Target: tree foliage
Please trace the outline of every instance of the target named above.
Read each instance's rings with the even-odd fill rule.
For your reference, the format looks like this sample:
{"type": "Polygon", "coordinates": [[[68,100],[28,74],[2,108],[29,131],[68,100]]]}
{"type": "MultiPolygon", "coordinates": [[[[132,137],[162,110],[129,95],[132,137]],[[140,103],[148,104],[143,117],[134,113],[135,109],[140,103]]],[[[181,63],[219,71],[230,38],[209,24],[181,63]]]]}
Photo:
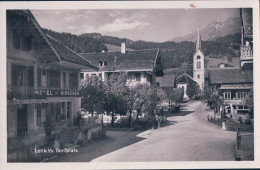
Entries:
{"type": "Polygon", "coordinates": [[[96,111],[103,107],[104,92],[105,92],[106,88],[104,84],[99,78],[100,77],[94,76],[96,77],[90,77],[82,82],[82,86],[80,92],[81,97],[82,95],[81,105],[83,109],[84,109],[93,115],[94,113],[94,111],[96,111]]]}
{"type": "Polygon", "coordinates": [[[164,88],[165,99],[169,101],[171,104],[173,101],[174,105],[180,105],[178,104],[182,101],[184,94],[184,89],[182,88],[175,88],[177,89],[170,88],[166,88],[165,90],[164,88]]]}
{"type": "Polygon", "coordinates": [[[200,88],[198,84],[194,81],[189,81],[187,85],[187,87],[186,92],[190,99],[191,98],[196,97],[200,92],[200,88]]]}

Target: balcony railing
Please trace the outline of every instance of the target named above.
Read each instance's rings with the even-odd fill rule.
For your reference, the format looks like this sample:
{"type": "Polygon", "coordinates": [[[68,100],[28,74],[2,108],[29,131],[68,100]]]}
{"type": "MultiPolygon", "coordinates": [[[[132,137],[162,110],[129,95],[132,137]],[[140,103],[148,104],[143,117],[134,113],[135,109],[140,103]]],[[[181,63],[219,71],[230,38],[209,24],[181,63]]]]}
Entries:
{"type": "Polygon", "coordinates": [[[45,88],[37,89],[32,88],[34,87],[18,86],[10,86],[8,87],[7,96],[7,100],[10,101],[18,99],[44,99],[47,97],[78,97],[79,95],[79,90],[69,89],[70,90],[58,89],[45,88]]]}
{"type": "Polygon", "coordinates": [[[241,46],[241,59],[252,59],[253,57],[253,52],[251,47],[249,46],[241,46]]]}
{"type": "Polygon", "coordinates": [[[34,95],[34,88],[29,86],[12,86],[8,87],[7,95],[7,99],[9,100],[20,99],[29,99],[38,98],[38,96],[34,95]]]}
{"type": "Polygon", "coordinates": [[[223,102],[227,104],[239,104],[237,105],[241,104],[241,105],[245,104],[245,99],[224,99],[224,101],[223,102]]]}

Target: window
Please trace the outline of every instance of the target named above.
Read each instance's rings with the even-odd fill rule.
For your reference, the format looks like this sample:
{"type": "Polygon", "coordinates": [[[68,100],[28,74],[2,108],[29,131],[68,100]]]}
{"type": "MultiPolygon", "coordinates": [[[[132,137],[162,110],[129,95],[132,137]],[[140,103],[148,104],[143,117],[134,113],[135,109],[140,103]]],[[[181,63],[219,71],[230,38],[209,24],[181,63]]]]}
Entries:
{"type": "Polygon", "coordinates": [[[197,69],[201,69],[201,61],[197,61],[197,69]]]}
{"type": "Polygon", "coordinates": [[[23,36],[22,39],[22,49],[26,51],[28,51],[32,49],[32,36],[30,35],[28,36],[23,36]]]}
{"type": "Polygon", "coordinates": [[[200,74],[197,75],[198,79],[200,78],[200,74]]]}
{"type": "Polygon", "coordinates": [[[133,74],[132,73],[128,73],[128,75],[127,79],[130,81],[134,80],[133,79],[133,74]]]}
{"type": "Polygon", "coordinates": [[[37,75],[38,87],[41,87],[41,76],[42,72],[41,74],[41,69],[38,69],[37,71],[38,77],[37,75]]]}
{"type": "Polygon", "coordinates": [[[237,92],[236,95],[237,99],[242,99],[246,98],[246,97],[248,94],[248,92],[237,92]]]}
{"type": "Polygon", "coordinates": [[[231,99],[231,91],[224,91],[223,95],[224,97],[224,99],[231,99]]]}
{"type": "Polygon", "coordinates": [[[78,73],[76,72],[74,72],[70,74],[70,88],[73,89],[78,89],[78,73]]]}
{"type": "Polygon", "coordinates": [[[80,78],[83,79],[84,79],[84,73],[80,73],[80,78]]]}
{"type": "Polygon", "coordinates": [[[67,87],[66,82],[66,72],[64,72],[62,73],[63,79],[63,83],[62,81],[64,89],[68,88],[67,87]]]}
{"type": "Polygon", "coordinates": [[[15,49],[19,49],[20,47],[20,36],[15,29],[14,31],[13,29],[13,45],[15,49]]]}
{"type": "Polygon", "coordinates": [[[48,73],[47,78],[48,76],[48,84],[50,88],[60,88],[60,72],[55,70],[49,70],[48,73]]]}
{"type": "Polygon", "coordinates": [[[41,116],[41,104],[36,104],[37,116],[37,126],[41,126],[41,119],[42,121],[41,116]]]}
{"type": "Polygon", "coordinates": [[[12,86],[23,86],[24,69],[25,67],[20,65],[12,64],[11,69],[11,74],[12,80],[11,78],[12,84],[12,86]]]}
{"type": "Polygon", "coordinates": [[[198,55],[197,58],[198,59],[202,58],[198,55]]]}
{"type": "Polygon", "coordinates": [[[30,66],[29,68],[28,66],[28,86],[33,87],[34,85],[34,68],[30,66]]]}
{"type": "Polygon", "coordinates": [[[141,80],[141,73],[136,73],[136,81],[140,82],[141,80]]]}
{"type": "Polygon", "coordinates": [[[106,66],[107,64],[107,62],[102,60],[99,61],[99,66],[102,67],[106,66]]]}
{"type": "Polygon", "coordinates": [[[103,61],[101,59],[99,62],[99,66],[102,67],[103,65],[103,61]]]}

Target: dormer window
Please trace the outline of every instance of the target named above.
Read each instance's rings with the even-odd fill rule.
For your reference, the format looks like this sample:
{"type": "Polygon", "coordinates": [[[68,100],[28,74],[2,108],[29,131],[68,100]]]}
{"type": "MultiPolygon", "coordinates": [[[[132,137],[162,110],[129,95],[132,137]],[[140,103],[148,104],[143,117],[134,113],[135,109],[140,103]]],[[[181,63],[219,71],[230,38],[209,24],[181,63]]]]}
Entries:
{"type": "Polygon", "coordinates": [[[102,60],[100,60],[99,63],[99,67],[103,67],[103,63],[104,64],[102,60]]]}
{"type": "Polygon", "coordinates": [[[100,60],[99,63],[99,67],[103,67],[107,65],[107,62],[102,60],[100,60]]]}

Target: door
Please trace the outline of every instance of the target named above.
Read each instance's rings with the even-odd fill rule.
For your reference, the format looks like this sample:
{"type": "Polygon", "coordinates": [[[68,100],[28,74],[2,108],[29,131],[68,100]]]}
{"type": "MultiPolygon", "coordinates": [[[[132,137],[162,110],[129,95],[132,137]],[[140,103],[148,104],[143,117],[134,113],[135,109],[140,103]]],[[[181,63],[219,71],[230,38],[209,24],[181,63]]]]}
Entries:
{"type": "Polygon", "coordinates": [[[71,120],[71,102],[68,102],[67,105],[67,125],[70,126],[72,125],[71,122],[70,118],[71,120]]]}
{"type": "Polygon", "coordinates": [[[23,138],[27,136],[28,124],[27,108],[27,105],[23,104],[25,105],[23,105],[19,108],[17,110],[17,137],[19,138],[23,138]]]}

